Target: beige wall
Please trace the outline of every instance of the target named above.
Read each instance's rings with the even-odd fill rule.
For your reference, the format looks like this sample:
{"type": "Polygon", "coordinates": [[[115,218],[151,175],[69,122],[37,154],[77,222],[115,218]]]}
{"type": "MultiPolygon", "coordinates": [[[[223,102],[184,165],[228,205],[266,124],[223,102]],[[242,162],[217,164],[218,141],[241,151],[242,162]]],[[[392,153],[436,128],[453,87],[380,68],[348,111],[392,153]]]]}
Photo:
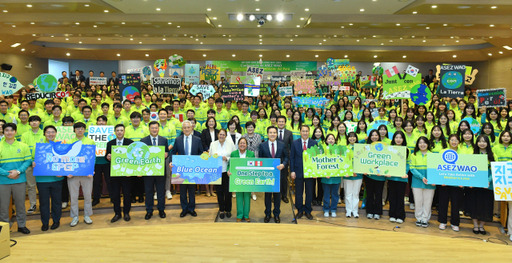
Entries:
{"type": "Polygon", "coordinates": [[[488,69],[490,74],[488,74],[488,78],[489,88],[507,88],[507,98],[510,99],[512,98],[512,57],[507,57],[505,58],[497,59],[493,59],[489,61],[488,69]]]}
{"type": "Polygon", "coordinates": [[[27,56],[12,54],[0,54],[0,64],[4,63],[11,64],[13,67],[11,71],[5,71],[9,74],[16,77],[22,84],[26,86],[27,84],[32,83],[35,78],[40,74],[48,72],[48,59],[44,59],[35,57],[27,56]],[[28,69],[24,65],[28,65],[30,63],[32,64],[32,68],[28,69]]]}

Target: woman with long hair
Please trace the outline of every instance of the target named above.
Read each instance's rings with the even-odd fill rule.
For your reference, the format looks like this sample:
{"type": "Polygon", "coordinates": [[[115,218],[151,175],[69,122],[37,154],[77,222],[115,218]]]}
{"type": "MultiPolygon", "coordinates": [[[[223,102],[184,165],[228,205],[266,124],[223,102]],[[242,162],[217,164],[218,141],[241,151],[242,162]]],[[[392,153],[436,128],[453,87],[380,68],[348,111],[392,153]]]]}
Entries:
{"type": "Polygon", "coordinates": [[[435,186],[428,184],[427,165],[427,154],[430,153],[430,146],[427,137],[422,136],[418,138],[414,152],[411,156],[411,171],[413,175],[412,182],[412,189],[414,193],[415,207],[416,226],[421,227],[428,227],[428,222],[431,216],[432,203],[435,190],[435,186]]]}

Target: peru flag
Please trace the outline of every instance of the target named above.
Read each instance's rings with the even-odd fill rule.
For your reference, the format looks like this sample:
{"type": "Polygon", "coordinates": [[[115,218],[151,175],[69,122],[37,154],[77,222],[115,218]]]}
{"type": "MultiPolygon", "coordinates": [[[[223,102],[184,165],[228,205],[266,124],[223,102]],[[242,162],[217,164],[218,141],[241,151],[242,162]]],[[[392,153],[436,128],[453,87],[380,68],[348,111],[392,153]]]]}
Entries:
{"type": "Polygon", "coordinates": [[[399,71],[397,67],[395,66],[394,65],[391,69],[387,69],[385,72],[388,77],[389,78],[390,78],[395,75],[399,73],[399,71]]]}
{"type": "Polygon", "coordinates": [[[248,161],[247,166],[262,166],[262,161],[248,161]]]}

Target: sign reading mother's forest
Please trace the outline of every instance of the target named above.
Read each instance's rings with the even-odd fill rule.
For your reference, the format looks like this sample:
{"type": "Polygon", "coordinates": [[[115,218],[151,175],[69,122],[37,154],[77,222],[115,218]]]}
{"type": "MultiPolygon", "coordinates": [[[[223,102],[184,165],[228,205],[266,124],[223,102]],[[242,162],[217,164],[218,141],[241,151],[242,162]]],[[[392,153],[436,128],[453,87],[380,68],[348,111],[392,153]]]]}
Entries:
{"type": "Polygon", "coordinates": [[[353,176],[353,152],[349,147],[338,145],[330,145],[320,144],[309,148],[305,151],[303,151],[304,178],[329,177],[336,177],[353,176]]]}
{"type": "Polygon", "coordinates": [[[205,152],[199,156],[195,155],[173,155],[172,160],[173,165],[172,172],[172,184],[209,184],[220,185],[222,178],[222,157],[215,154],[212,158],[209,154],[205,152]]]}
{"type": "Polygon", "coordinates": [[[404,146],[391,146],[381,142],[375,142],[371,144],[355,144],[354,153],[354,172],[357,173],[379,175],[386,175],[400,177],[406,176],[406,154],[407,148],[404,146]]]}
{"type": "Polygon", "coordinates": [[[230,170],[231,174],[230,179],[229,191],[234,192],[280,192],[280,171],[276,168],[280,163],[280,159],[260,158],[230,158],[230,170]]]}
{"type": "Polygon", "coordinates": [[[427,154],[427,174],[428,184],[446,185],[453,186],[478,187],[486,188],[489,186],[488,175],[488,164],[487,155],[479,154],[459,154],[455,151],[451,150],[447,150],[442,153],[435,154],[431,153],[427,154]]]}
{"type": "Polygon", "coordinates": [[[36,145],[34,162],[36,163],[33,173],[34,176],[65,176],[69,175],[78,176],[84,176],[93,175],[95,163],[95,145],[83,145],[81,141],[77,141],[71,144],[62,144],[61,142],[37,143],[36,145]]]}
{"type": "Polygon", "coordinates": [[[164,176],[165,172],[165,152],[163,146],[149,146],[141,142],[134,142],[127,146],[112,146],[111,167],[111,176],[115,177],[118,176],[164,176]]]}

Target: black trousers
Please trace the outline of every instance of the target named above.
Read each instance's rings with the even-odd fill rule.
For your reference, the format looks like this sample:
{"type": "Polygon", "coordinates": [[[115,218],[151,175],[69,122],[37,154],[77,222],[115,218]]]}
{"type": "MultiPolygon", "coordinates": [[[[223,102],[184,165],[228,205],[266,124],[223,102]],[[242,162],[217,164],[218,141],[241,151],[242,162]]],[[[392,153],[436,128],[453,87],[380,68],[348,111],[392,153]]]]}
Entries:
{"type": "Polygon", "coordinates": [[[315,178],[312,183],[313,199],[317,201],[318,202],[322,202],[323,200],[323,187],[321,182],[321,178],[315,178]]]}
{"type": "Polygon", "coordinates": [[[217,198],[219,206],[219,211],[222,212],[231,212],[232,208],[232,195],[229,191],[229,177],[226,172],[222,172],[222,184],[220,185],[215,185],[215,187],[217,194],[217,198]]]}
{"type": "Polygon", "coordinates": [[[109,194],[109,196],[111,195],[110,178],[110,164],[95,164],[95,173],[93,177],[93,200],[98,200],[101,198],[103,187],[103,178],[105,178],[105,180],[109,194]]]}
{"type": "Polygon", "coordinates": [[[281,195],[279,191],[278,193],[265,193],[265,201],[264,199],[265,205],[265,214],[266,216],[270,216],[273,211],[274,216],[279,216],[280,214],[281,195]],[[273,196],[274,209],[275,210],[271,211],[272,209],[272,198],[273,196]]]}
{"type": "Polygon", "coordinates": [[[314,196],[313,191],[314,193],[314,184],[317,180],[313,178],[308,178],[306,179],[297,177],[295,180],[295,206],[300,214],[303,212],[309,215],[312,211],[312,203],[314,196]],[[306,196],[305,203],[303,195],[305,191],[306,196]]]}
{"type": "Polygon", "coordinates": [[[121,189],[123,194],[123,212],[125,215],[129,214],[131,207],[131,177],[110,177],[110,184],[111,188],[110,197],[113,203],[114,210],[115,214],[121,215],[121,189]]]}
{"type": "Polygon", "coordinates": [[[407,186],[407,182],[402,182],[398,181],[388,180],[388,198],[390,206],[389,207],[389,217],[393,217],[397,219],[405,220],[405,213],[404,202],[405,190],[407,186]]]}
{"type": "Polygon", "coordinates": [[[144,196],[144,191],[145,193],[144,186],[144,179],[140,177],[131,177],[131,184],[132,188],[131,189],[132,199],[138,196],[139,198],[144,196]]]}
{"type": "Polygon", "coordinates": [[[438,215],[438,222],[445,224],[447,223],[448,210],[449,202],[451,203],[451,211],[450,224],[454,226],[459,226],[460,222],[460,217],[459,210],[463,194],[463,188],[455,186],[436,186],[439,194],[438,215]]]}
{"type": "Polygon", "coordinates": [[[165,183],[166,179],[165,176],[147,176],[142,179],[144,179],[144,183],[146,196],[145,201],[146,211],[150,213],[153,212],[154,200],[153,201],[154,190],[156,187],[157,197],[157,208],[160,212],[165,210],[165,183]]]}
{"type": "Polygon", "coordinates": [[[64,180],[62,182],[62,188],[61,201],[66,203],[69,202],[69,190],[67,182],[67,177],[64,176],[64,180]]]}
{"type": "Polygon", "coordinates": [[[367,193],[366,210],[367,214],[373,214],[382,215],[382,198],[383,188],[385,181],[379,181],[371,179],[365,176],[364,179],[365,184],[367,193]]]}
{"type": "Polygon", "coordinates": [[[195,210],[195,194],[196,184],[181,184],[180,187],[180,203],[183,211],[187,212],[191,212],[195,210]]]}
{"type": "Polygon", "coordinates": [[[412,176],[413,178],[412,172],[409,171],[408,174],[408,185],[410,190],[409,191],[409,201],[412,205],[414,202],[414,197],[412,189],[412,176]]]}
{"type": "Polygon", "coordinates": [[[37,186],[39,194],[39,203],[40,209],[41,221],[44,226],[49,224],[50,215],[52,217],[53,223],[59,223],[62,213],[62,209],[61,205],[62,201],[62,189],[63,183],[62,179],[61,181],[51,182],[37,183],[37,186]],[[49,206],[51,202],[51,207],[49,206]]]}
{"type": "Polygon", "coordinates": [[[288,190],[289,186],[288,181],[289,170],[289,166],[287,164],[280,172],[280,192],[282,197],[287,197],[288,195],[288,190]]]}

